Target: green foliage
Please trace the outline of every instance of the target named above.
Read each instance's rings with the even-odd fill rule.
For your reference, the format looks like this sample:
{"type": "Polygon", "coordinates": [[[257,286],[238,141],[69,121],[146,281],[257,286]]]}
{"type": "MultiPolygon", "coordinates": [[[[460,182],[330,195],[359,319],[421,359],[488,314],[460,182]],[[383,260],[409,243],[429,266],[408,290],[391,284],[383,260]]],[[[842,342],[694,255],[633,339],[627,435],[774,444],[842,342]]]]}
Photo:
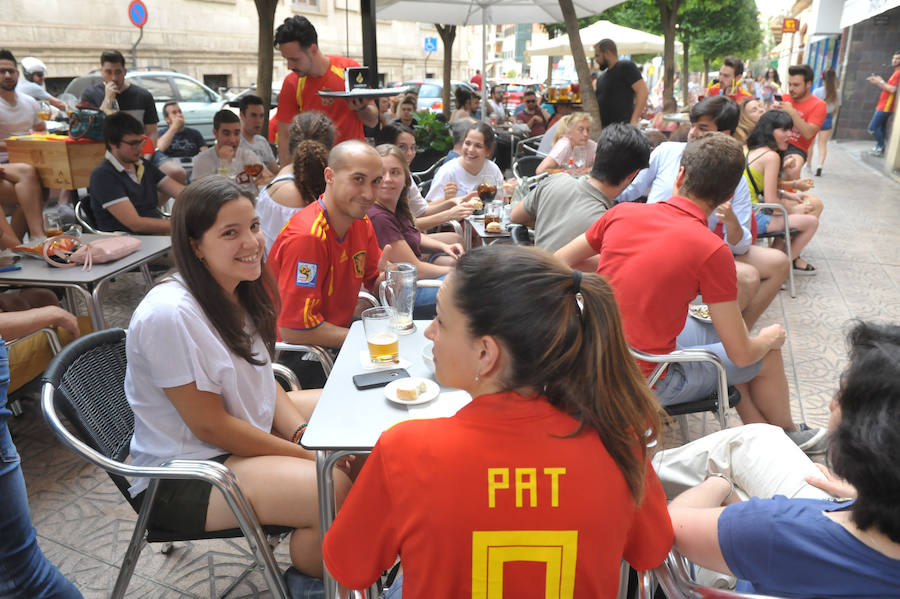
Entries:
{"type": "MultiPolygon", "coordinates": [[[[693,51],[699,55],[712,60],[732,54],[742,56],[755,55],[763,39],[763,33],[758,18],[758,10],[754,0],[732,0],[727,2],[722,2],[718,8],[710,11],[697,11],[704,12],[705,16],[696,15],[701,26],[695,29],[693,51]]],[[[718,4],[717,0],[689,0],[689,4],[695,5],[701,2],[718,4]]]]}
{"type": "Polygon", "coordinates": [[[437,118],[437,113],[425,112],[417,114],[417,122],[414,127],[415,131],[416,143],[420,150],[430,149],[445,153],[449,151],[453,146],[452,136],[450,132],[450,126],[437,118]]]}

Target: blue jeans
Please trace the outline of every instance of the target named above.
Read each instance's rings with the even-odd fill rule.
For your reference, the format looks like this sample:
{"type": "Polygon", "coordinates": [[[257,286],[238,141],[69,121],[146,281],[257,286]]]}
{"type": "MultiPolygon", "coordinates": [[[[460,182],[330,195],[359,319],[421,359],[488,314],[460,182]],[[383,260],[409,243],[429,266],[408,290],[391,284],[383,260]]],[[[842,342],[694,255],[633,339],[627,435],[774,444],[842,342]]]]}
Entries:
{"type": "MultiPolygon", "coordinates": [[[[419,287],[416,292],[414,318],[419,319],[430,319],[434,318],[436,311],[436,296],[439,288],[435,287],[419,287]]],[[[446,275],[436,278],[436,280],[443,280],[446,275]]]]}
{"type": "Polygon", "coordinates": [[[868,131],[872,134],[876,141],[876,147],[880,149],[884,149],[887,122],[892,113],[876,110],[868,126],[868,131]]]}
{"type": "Polygon", "coordinates": [[[26,597],[30,599],[67,599],[82,598],[81,593],[45,558],[37,544],[36,533],[31,521],[24,478],[21,471],[19,457],[7,426],[7,419],[10,413],[6,408],[6,395],[9,382],[9,364],[5,345],[0,339],[0,599],[10,599],[26,597]]]}

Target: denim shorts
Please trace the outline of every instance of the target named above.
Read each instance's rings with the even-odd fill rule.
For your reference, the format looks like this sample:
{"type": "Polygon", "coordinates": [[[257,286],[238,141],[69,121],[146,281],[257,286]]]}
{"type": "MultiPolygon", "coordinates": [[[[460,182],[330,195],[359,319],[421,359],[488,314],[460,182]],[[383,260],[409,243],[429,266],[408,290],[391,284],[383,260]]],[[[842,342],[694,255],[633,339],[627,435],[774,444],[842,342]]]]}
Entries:
{"type": "Polygon", "coordinates": [[[819,131],[825,131],[833,129],[833,114],[828,114],[819,131]]]}
{"type": "Polygon", "coordinates": [[[757,233],[759,234],[766,233],[769,225],[772,219],[772,215],[763,212],[762,210],[756,212],[755,216],[757,224],[757,233]]]}

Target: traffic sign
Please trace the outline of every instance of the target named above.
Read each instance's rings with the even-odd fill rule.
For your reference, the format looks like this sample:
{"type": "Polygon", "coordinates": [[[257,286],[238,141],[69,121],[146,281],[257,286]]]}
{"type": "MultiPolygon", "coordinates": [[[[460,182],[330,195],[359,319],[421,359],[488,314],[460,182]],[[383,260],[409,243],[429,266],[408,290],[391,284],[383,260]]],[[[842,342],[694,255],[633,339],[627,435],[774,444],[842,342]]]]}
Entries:
{"type": "Polygon", "coordinates": [[[437,39],[436,37],[426,37],[424,41],[424,52],[436,52],[438,48],[437,39]]]}
{"type": "Polygon", "coordinates": [[[147,23],[148,17],[148,12],[146,7],[141,0],[132,0],[128,7],[128,16],[132,23],[137,27],[142,28],[147,23]]]}

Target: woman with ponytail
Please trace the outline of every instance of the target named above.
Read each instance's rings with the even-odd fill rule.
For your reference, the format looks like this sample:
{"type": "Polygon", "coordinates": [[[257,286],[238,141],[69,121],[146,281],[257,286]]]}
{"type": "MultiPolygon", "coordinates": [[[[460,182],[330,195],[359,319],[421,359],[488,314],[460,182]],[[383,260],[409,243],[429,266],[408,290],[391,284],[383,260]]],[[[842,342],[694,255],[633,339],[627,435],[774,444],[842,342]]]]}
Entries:
{"type": "Polygon", "coordinates": [[[623,558],[638,570],[659,566],[672,546],[673,534],[661,485],[649,464],[647,447],[656,437],[659,423],[656,402],[626,345],[614,294],[601,276],[574,271],[540,250],[499,245],[483,247],[462,256],[437,293],[437,315],[424,334],[434,342],[435,378],[441,385],[466,390],[474,399],[451,418],[405,421],[383,433],[325,539],[324,558],[329,571],[347,588],[366,589],[400,554],[403,568],[403,594],[409,597],[487,596],[493,594],[516,597],[543,596],[545,587],[567,597],[615,597],[623,558]]]}

